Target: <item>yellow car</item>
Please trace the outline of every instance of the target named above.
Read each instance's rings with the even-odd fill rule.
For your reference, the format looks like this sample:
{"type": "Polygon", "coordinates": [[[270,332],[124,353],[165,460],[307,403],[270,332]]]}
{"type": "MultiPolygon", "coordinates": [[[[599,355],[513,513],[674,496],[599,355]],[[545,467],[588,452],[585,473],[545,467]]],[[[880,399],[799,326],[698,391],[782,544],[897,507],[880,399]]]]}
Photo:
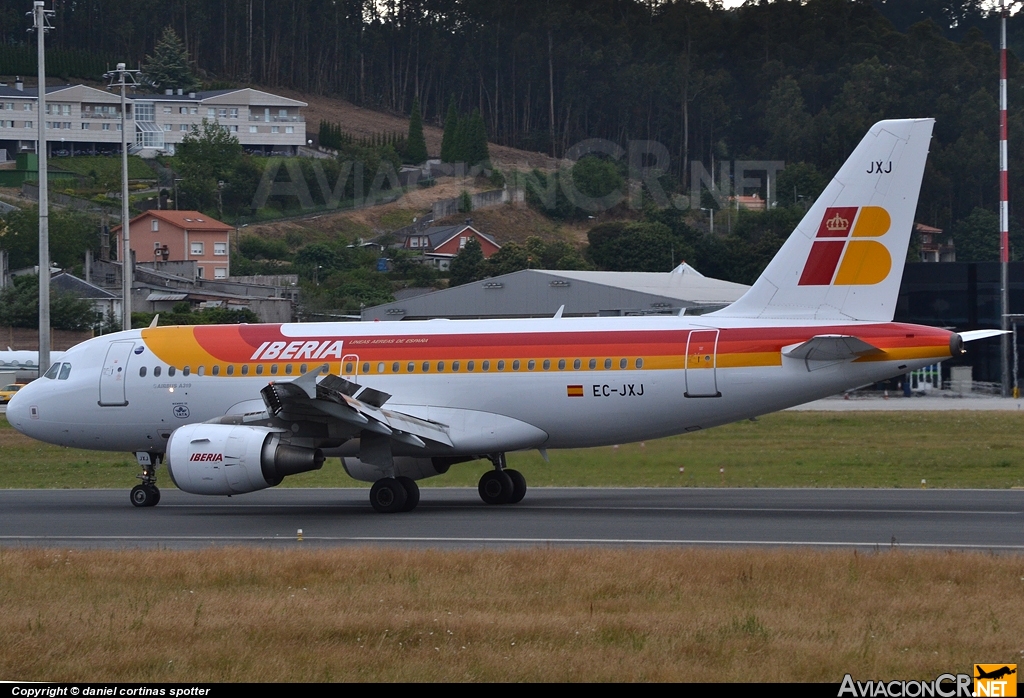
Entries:
{"type": "Polygon", "coordinates": [[[17,384],[9,384],[0,389],[0,404],[5,404],[9,402],[11,398],[23,385],[17,384]]]}

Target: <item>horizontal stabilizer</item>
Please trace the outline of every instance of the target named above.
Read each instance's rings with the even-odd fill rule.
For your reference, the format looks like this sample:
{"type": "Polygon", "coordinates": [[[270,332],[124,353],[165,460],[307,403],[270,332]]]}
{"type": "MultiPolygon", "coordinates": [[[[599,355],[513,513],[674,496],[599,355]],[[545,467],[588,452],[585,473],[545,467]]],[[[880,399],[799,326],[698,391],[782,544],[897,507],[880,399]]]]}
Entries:
{"type": "Polygon", "coordinates": [[[854,336],[842,335],[819,335],[789,349],[784,349],[783,355],[790,358],[814,361],[839,361],[858,358],[867,355],[884,353],[882,350],[854,336]]]}
{"type": "Polygon", "coordinates": [[[959,334],[964,343],[992,337],[999,336],[1003,334],[1009,334],[1009,331],[990,329],[984,330],[976,330],[961,332],[959,334]]]}

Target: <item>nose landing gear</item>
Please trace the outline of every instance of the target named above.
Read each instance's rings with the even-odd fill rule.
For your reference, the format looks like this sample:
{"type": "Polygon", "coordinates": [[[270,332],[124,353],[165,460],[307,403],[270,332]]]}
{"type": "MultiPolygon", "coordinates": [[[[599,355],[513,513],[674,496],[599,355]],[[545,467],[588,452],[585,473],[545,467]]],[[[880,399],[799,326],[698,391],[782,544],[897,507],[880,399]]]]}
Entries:
{"type": "Polygon", "coordinates": [[[160,502],[160,492],[156,484],[156,468],[160,460],[160,455],[146,452],[139,452],[135,454],[142,471],[137,477],[142,483],[132,488],[130,495],[131,503],[136,507],[154,507],[160,502]]]}

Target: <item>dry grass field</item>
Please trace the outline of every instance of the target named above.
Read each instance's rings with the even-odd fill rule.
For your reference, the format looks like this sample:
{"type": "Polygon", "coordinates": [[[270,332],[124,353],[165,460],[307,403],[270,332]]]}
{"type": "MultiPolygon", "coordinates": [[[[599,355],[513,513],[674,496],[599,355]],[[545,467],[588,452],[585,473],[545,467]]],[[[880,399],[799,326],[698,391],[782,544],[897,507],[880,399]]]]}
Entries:
{"type": "Polygon", "coordinates": [[[269,550],[236,548],[178,552],[27,550],[0,548],[0,677],[9,680],[104,681],[839,681],[847,671],[858,679],[933,679],[942,672],[969,672],[973,662],[1014,662],[1024,659],[1023,557],[958,553],[851,552],[643,549],[552,549],[444,552],[377,548],[269,550]]]}

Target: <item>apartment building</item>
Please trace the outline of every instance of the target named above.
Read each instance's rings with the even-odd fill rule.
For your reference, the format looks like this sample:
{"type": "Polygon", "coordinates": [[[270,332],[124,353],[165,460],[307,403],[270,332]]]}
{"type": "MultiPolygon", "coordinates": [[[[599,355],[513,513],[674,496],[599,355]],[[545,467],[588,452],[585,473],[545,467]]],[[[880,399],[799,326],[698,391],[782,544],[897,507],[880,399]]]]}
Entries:
{"type": "MultiPolygon", "coordinates": [[[[232,227],[197,211],[159,210],[150,210],[130,220],[130,245],[137,263],[147,262],[192,261],[196,262],[196,273],[198,279],[225,280],[229,277],[230,253],[229,237],[232,227]]],[[[111,245],[120,250],[121,225],[111,229],[111,245]]]]}
{"type": "MultiPolygon", "coordinates": [[[[249,88],[186,93],[168,90],[161,94],[133,94],[126,99],[129,142],[141,155],[172,154],[187,133],[205,119],[216,122],[237,138],[246,151],[267,155],[295,155],[306,142],[305,120],[300,111],[307,103],[249,88]]],[[[121,142],[120,95],[83,85],[63,85],[46,87],[46,109],[42,119],[46,124],[48,155],[98,154],[119,152],[121,142]]],[[[6,148],[9,155],[35,151],[38,134],[38,91],[17,82],[14,87],[0,87],[0,148],[6,148]]]]}

